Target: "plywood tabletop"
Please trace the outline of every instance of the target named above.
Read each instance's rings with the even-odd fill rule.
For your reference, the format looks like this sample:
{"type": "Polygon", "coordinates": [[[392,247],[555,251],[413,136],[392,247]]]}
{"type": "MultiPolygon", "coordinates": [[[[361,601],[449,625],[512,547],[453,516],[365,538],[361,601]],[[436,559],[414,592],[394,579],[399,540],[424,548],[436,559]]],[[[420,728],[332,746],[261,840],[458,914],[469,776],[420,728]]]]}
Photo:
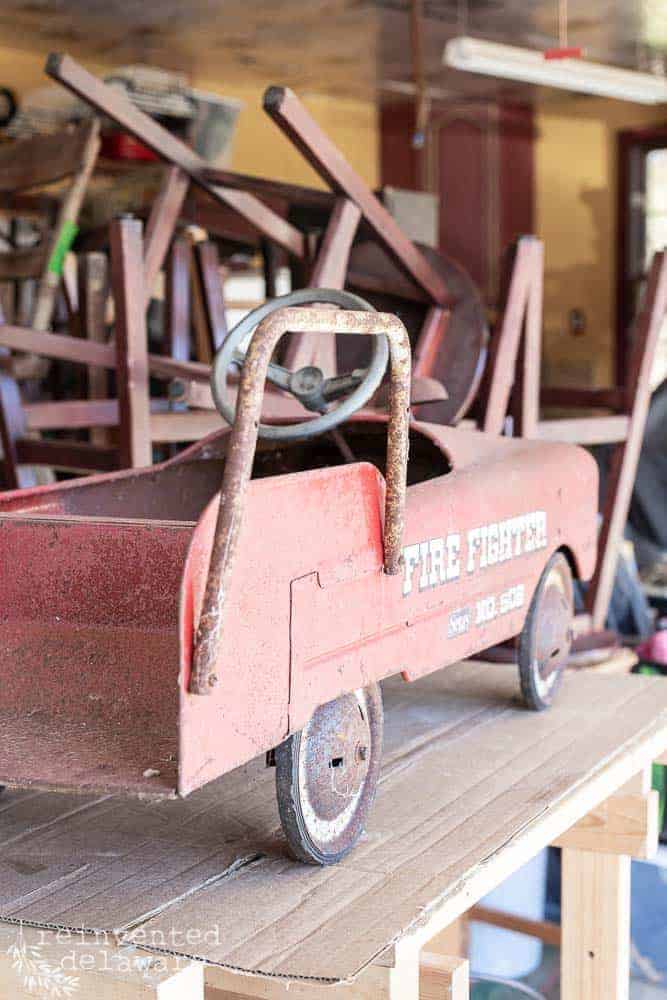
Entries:
{"type": "Polygon", "coordinates": [[[520,707],[514,668],[467,661],[409,686],[396,678],[383,686],[387,719],[383,774],[366,836],[345,863],[325,870],[297,864],[286,858],[275,803],[273,773],[256,760],[181,802],[148,803],[111,797],[81,799],[64,795],[10,791],[0,800],[0,919],[48,926],[107,930],[144,948],[196,957],[230,968],[271,975],[333,982],[351,979],[405,935],[427,939],[641,770],[667,748],[667,686],[660,678],[568,674],[554,709],[537,715],[520,707]]]}

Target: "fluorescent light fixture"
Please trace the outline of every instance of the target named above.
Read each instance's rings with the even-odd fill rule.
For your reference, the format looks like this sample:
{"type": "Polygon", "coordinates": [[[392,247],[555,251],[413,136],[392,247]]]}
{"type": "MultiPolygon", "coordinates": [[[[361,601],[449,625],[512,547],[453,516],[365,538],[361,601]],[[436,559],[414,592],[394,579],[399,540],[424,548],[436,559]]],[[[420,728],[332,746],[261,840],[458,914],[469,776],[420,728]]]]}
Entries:
{"type": "Polygon", "coordinates": [[[459,36],[447,42],[443,55],[443,64],[460,70],[533,84],[645,104],[656,104],[667,102],[667,79],[647,73],[629,70],[580,59],[545,59],[541,52],[464,36],[459,36]]]}

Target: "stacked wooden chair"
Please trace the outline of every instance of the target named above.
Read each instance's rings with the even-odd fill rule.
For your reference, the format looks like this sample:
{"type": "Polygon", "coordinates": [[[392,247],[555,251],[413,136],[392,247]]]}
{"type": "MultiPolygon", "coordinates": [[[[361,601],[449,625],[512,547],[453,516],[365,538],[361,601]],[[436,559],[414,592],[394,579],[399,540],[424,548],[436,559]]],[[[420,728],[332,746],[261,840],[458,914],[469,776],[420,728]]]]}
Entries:
{"type": "Polygon", "coordinates": [[[624,529],[627,519],[650,402],[650,378],[661,326],[667,315],[667,252],[659,252],[654,255],[641,305],[634,323],[631,354],[624,385],[607,388],[542,388],[540,384],[544,253],[542,242],[533,237],[524,237],[517,242],[498,336],[494,337],[482,427],[489,433],[502,433],[510,416],[515,432],[526,437],[588,445],[613,444],[610,468],[603,501],[596,571],[586,593],[587,617],[578,624],[581,631],[602,631],[607,617],[624,529]],[[540,419],[541,408],[550,406],[587,410],[587,415],[555,419],[540,419]],[[590,410],[602,411],[591,417],[590,410]]]}
{"type": "MultiPolygon", "coordinates": [[[[216,246],[209,241],[191,247],[178,232],[179,223],[204,214],[212,232],[239,236],[253,230],[265,252],[268,293],[275,284],[275,263],[281,257],[300,263],[309,286],[337,288],[350,284],[371,296],[397,293],[418,306],[419,318],[415,332],[416,371],[427,377],[436,358],[444,370],[454,336],[445,334],[459,299],[448,287],[447,271],[437,257],[427,257],[402,231],[384,206],[355,173],[289,90],[269,88],[264,107],[333,190],[314,194],[329,216],[320,238],[314,242],[286,219],[289,201],[310,202],[314,192],[211,170],[194,152],[119,94],[67,57],[51,57],[46,67],[51,76],[89,103],[94,112],[105,115],[153,149],[167,163],[162,187],[148,214],[143,235],[138,220],[118,219],[111,227],[112,288],[116,314],[112,343],[105,322],[108,278],[105,258],[97,253],[80,259],[78,337],[63,336],[9,323],[0,324],[0,347],[82,364],[88,368],[88,399],[22,404],[18,387],[6,371],[0,383],[0,430],[3,440],[5,485],[12,487],[30,481],[29,467],[40,464],[83,472],[151,463],[153,442],[187,442],[219,425],[206,384],[210,361],[227,330],[216,246]],[[166,354],[149,354],[146,333],[146,309],[160,270],[166,271],[166,354]],[[367,266],[363,259],[350,276],[350,259],[359,227],[382,248],[381,267],[367,266]],[[151,400],[149,377],[180,380],[178,406],[166,395],[151,400]],[[35,431],[90,430],[87,441],[36,440],[35,431]],[[199,318],[195,362],[191,361],[190,324],[195,305],[199,318]],[[115,371],[117,395],[108,398],[108,371],[115,371]],[[192,254],[198,279],[194,287],[187,283],[192,254]]],[[[463,414],[486,349],[486,329],[482,318],[473,347],[463,352],[465,372],[457,381],[453,407],[463,414]]],[[[327,370],[336,371],[332,343],[302,334],[289,345],[291,365],[318,362],[327,370]]],[[[282,415],[281,396],[271,404],[282,415]]],[[[436,399],[446,398],[434,382],[436,399]]]]}

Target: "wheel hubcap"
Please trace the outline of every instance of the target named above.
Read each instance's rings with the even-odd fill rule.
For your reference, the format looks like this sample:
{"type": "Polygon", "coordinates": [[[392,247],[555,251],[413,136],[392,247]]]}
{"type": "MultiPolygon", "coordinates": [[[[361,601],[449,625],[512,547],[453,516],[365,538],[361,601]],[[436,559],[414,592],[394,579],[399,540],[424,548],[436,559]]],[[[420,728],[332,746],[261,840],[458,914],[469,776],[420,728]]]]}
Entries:
{"type": "Polygon", "coordinates": [[[372,736],[365,691],[359,690],[341,697],[317,710],[302,732],[299,753],[298,781],[303,817],[310,836],[323,847],[330,847],[334,841],[345,839],[346,832],[351,826],[367,789],[367,777],[370,764],[372,736]]]}

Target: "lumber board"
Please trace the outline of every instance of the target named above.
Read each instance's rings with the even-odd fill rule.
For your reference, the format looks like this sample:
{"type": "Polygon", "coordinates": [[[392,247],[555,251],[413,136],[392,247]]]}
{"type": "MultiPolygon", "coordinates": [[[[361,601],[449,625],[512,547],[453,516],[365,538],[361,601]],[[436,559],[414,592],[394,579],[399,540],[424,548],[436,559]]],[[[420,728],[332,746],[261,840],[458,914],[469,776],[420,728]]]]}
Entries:
{"type": "Polygon", "coordinates": [[[401,970],[401,976],[398,980],[390,969],[372,966],[353,983],[334,986],[253,977],[214,968],[207,973],[207,1000],[389,1000],[393,997],[397,1000],[469,1000],[469,964],[466,959],[423,952],[419,961],[418,992],[415,982],[406,982],[407,977],[414,980],[414,976],[401,970]]]}
{"type": "Polygon", "coordinates": [[[561,991],[566,1000],[627,1000],[629,991],[630,947],[630,859],[626,857],[565,849],[562,858],[562,904],[561,991]]]}
{"type": "Polygon", "coordinates": [[[469,921],[475,921],[534,937],[556,948],[560,948],[561,942],[561,928],[559,924],[550,921],[527,918],[518,916],[512,913],[488,907],[482,904],[477,904],[469,912],[469,921]]]}
{"type": "Polygon", "coordinates": [[[645,794],[618,794],[611,797],[583,817],[567,831],[554,841],[554,846],[605,853],[626,855],[638,859],[648,859],[656,853],[658,845],[658,827],[659,797],[657,791],[649,791],[645,794]]]}
{"type": "MultiPolygon", "coordinates": [[[[409,994],[398,991],[396,972],[392,969],[371,965],[354,983],[334,985],[266,978],[245,975],[224,969],[212,967],[206,971],[207,1000],[239,1000],[244,997],[253,1000],[392,1000],[392,990],[395,1000],[411,1000],[409,994]]],[[[417,1000],[417,995],[413,990],[413,998],[417,1000]]],[[[430,983],[436,978],[432,975],[430,983]]]]}
{"type": "Polygon", "coordinates": [[[468,1000],[469,994],[469,964],[466,959],[455,957],[451,958],[423,951],[420,961],[420,977],[419,1000],[468,1000]]]}
{"type": "Polygon", "coordinates": [[[652,766],[647,766],[640,771],[621,787],[617,794],[622,795],[647,795],[652,788],[652,766]]]}
{"type": "Polygon", "coordinates": [[[464,957],[468,955],[469,947],[469,941],[468,914],[466,913],[441,931],[428,942],[428,953],[445,956],[464,957]]]}

